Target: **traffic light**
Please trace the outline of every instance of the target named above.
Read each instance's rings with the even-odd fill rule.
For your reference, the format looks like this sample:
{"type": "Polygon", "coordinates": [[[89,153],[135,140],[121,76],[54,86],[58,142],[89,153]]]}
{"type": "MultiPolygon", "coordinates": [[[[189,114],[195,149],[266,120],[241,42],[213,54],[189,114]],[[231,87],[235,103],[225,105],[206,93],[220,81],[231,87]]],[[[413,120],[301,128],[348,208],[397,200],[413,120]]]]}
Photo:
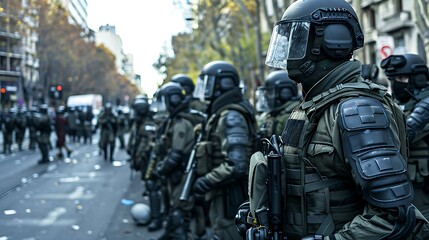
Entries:
{"type": "Polygon", "coordinates": [[[58,84],[56,87],[56,88],[58,95],[58,99],[62,99],[63,97],[63,89],[62,85],[58,84]]]}
{"type": "Polygon", "coordinates": [[[6,88],[7,87],[2,87],[0,88],[1,98],[1,102],[8,102],[10,99],[9,94],[6,88]]]}
{"type": "Polygon", "coordinates": [[[51,98],[56,99],[62,99],[63,95],[63,88],[61,84],[56,84],[58,85],[54,85],[50,87],[50,89],[49,94],[51,98]]]}

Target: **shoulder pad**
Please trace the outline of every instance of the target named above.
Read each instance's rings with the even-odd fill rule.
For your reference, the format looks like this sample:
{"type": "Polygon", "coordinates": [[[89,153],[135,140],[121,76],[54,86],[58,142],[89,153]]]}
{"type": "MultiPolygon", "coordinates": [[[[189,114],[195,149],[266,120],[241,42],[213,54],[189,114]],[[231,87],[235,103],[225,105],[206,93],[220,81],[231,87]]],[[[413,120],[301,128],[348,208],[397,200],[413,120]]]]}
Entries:
{"type": "Polygon", "coordinates": [[[225,113],[224,122],[225,120],[225,125],[228,127],[233,127],[238,125],[242,125],[246,123],[246,121],[243,115],[239,112],[235,110],[227,110],[225,113]]]}
{"type": "Polygon", "coordinates": [[[339,123],[343,145],[343,152],[347,162],[349,163],[367,201],[373,205],[382,208],[389,208],[409,204],[413,198],[413,188],[406,171],[406,163],[399,151],[400,149],[400,144],[389,126],[389,119],[386,111],[381,103],[377,100],[365,97],[351,98],[340,103],[339,108],[339,123]]]}
{"type": "Polygon", "coordinates": [[[340,115],[340,119],[342,127],[348,131],[353,131],[365,129],[370,128],[388,128],[389,122],[384,109],[380,102],[377,100],[365,97],[360,98],[355,98],[349,99],[340,103],[339,109],[340,115]]]}

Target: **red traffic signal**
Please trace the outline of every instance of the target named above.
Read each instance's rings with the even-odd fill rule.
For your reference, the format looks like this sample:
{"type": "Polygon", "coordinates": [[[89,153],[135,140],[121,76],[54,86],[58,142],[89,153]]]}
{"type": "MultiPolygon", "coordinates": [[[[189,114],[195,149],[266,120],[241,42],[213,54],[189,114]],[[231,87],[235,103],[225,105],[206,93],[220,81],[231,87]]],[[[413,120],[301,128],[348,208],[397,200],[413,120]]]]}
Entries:
{"type": "Polygon", "coordinates": [[[0,94],[5,94],[6,92],[6,88],[4,87],[2,87],[0,91],[2,93],[0,94]]]}
{"type": "Polygon", "coordinates": [[[63,87],[62,89],[62,85],[57,85],[56,88],[57,91],[62,91],[63,87]]]}

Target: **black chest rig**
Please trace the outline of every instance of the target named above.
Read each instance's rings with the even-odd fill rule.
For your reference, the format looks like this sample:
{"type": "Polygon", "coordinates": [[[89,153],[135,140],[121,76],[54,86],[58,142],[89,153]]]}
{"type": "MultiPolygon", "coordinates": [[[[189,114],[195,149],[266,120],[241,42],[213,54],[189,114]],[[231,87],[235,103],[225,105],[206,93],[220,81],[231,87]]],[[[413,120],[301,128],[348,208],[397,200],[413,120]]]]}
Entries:
{"type": "MultiPolygon", "coordinates": [[[[354,183],[350,177],[329,177],[323,176],[313,162],[308,159],[312,157],[318,161],[324,161],[323,156],[332,157],[334,149],[328,145],[323,146],[314,143],[313,137],[319,124],[333,124],[331,123],[318,122],[327,108],[345,98],[367,96],[378,99],[385,103],[386,89],[379,85],[365,81],[360,82],[341,84],[322,93],[303,103],[293,111],[287,122],[282,134],[282,139],[284,143],[283,172],[282,180],[285,185],[283,194],[284,198],[284,230],[288,239],[300,239],[305,236],[314,235],[328,236],[358,215],[362,213],[364,203],[356,188],[354,183]],[[321,153],[322,157],[316,158],[310,155],[315,152],[321,153]]],[[[332,147],[336,144],[331,142],[332,147]]]]}

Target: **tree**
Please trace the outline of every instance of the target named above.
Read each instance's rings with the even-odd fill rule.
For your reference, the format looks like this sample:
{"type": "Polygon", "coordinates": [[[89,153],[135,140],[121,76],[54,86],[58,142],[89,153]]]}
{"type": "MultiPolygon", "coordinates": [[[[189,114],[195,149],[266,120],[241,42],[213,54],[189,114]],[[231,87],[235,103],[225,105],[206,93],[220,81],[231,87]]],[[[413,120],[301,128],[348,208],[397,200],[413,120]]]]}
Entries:
{"type": "Polygon", "coordinates": [[[39,60],[39,84],[45,92],[43,101],[48,101],[48,90],[50,85],[61,84],[64,88],[64,95],[67,96],[77,94],[94,93],[101,94],[107,99],[113,97],[118,97],[119,94],[127,95],[132,97],[140,93],[138,88],[131,83],[123,76],[118,73],[115,64],[115,58],[108,49],[103,46],[97,46],[92,42],[85,38],[83,29],[78,26],[70,24],[68,20],[68,13],[59,2],[44,0],[29,0],[27,6],[26,17],[32,19],[27,22],[34,22],[34,30],[38,32],[37,52],[37,56],[39,60]],[[119,92],[116,86],[122,86],[119,92]]]}
{"type": "Polygon", "coordinates": [[[166,82],[174,74],[186,70],[188,75],[195,79],[205,64],[214,60],[224,60],[232,62],[240,72],[240,76],[248,89],[248,93],[253,93],[257,80],[262,80],[265,66],[262,62],[262,51],[268,47],[270,34],[260,32],[259,22],[255,20],[259,15],[257,2],[249,0],[232,1],[222,0],[211,1],[207,0],[199,0],[196,4],[189,7],[193,12],[192,19],[197,27],[186,33],[181,33],[173,37],[171,49],[166,49],[159,57],[154,67],[166,76],[166,82]]]}

